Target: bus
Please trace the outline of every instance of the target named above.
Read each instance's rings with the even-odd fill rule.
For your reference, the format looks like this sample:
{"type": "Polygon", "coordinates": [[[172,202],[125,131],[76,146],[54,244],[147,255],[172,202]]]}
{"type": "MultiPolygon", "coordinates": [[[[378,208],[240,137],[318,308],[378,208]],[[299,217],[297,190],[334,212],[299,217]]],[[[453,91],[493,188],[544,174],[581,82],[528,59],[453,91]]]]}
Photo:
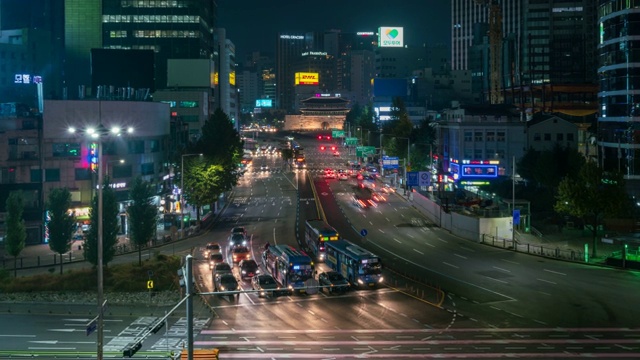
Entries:
{"type": "Polygon", "coordinates": [[[307,165],[306,163],[305,156],[301,154],[299,155],[297,155],[294,160],[294,167],[298,169],[306,169],[307,165]]]}
{"type": "Polygon", "coordinates": [[[305,252],[296,249],[288,245],[268,245],[263,253],[262,258],[263,264],[267,271],[284,287],[288,289],[292,292],[296,291],[302,293],[306,292],[306,281],[314,278],[314,264],[310,257],[305,252]]]}
{"type": "Polygon", "coordinates": [[[337,240],[326,243],[326,258],[325,263],[333,270],[341,273],[353,286],[360,287],[369,287],[374,288],[383,282],[382,271],[382,261],[378,256],[363,248],[344,239],[337,240]]]}
{"type": "Polygon", "coordinates": [[[331,241],[335,241],[339,239],[339,234],[337,230],[321,219],[310,219],[305,222],[305,238],[308,249],[316,256],[316,261],[320,262],[324,261],[326,255],[325,246],[325,242],[331,241]]]}

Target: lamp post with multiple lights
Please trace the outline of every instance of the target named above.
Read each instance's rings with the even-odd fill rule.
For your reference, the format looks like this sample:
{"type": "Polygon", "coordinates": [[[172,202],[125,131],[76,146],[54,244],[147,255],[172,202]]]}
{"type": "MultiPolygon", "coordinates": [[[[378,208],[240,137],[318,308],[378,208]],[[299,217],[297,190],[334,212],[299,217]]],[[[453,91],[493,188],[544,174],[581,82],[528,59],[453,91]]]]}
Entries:
{"type": "Polygon", "coordinates": [[[190,156],[201,156],[204,154],[200,153],[193,153],[189,154],[185,154],[181,155],[181,176],[180,199],[181,222],[181,224],[180,231],[181,229],[181,238],[184,238],[184,182],[184,158],[190,156]]]}
{"type": "MultiPolygon", "coordinates": [[[[97,156],[98,178],[98,210],[97,253],[97,308],[97,339],[96,343],[97,347],[97,360],[103,360],[103,349],[104,331],[103,333],[104,315],[103,311],[106,301],[104,300],[103,257],[103,178],[102,153],[102,138],[108,136],[122,136],[122,129],[116,126],[108,129],[101,124],[97,128],[89,127],[81,131],[92,139],[97,139],[97,156]]],[[[73,134],[79,130],[71,126],[68,131],[73,134]]],[[[127,133],[132,134],[133,128],[127,128],[127,133]]]]}

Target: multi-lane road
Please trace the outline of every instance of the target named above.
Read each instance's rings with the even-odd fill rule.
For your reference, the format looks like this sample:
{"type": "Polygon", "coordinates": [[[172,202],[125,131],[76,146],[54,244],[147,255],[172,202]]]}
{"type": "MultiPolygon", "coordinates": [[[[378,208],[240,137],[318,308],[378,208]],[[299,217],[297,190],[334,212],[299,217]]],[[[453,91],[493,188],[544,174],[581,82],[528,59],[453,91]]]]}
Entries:
{"type": "MultiPolygon", "coordinates": [[[[245,226],[250,236],[252,256],[258,260],[265,244],[286,244],[299,247],[304,220],[318,217],[323,210],[327,219],[342,235],[381,256],[385,268],[386,286],[376,290],[351,291],[341,295],[318,294],[260,298],[250,291],[235,298],[204,295],[203,299],[211,312],[197,311],[195,348],[221,348],[221,358],[270,359],[297,358],[472,358],[640,358],[640,329],[636,328],[639,294],[634,291],[637,273],[556,261],[489,247],[458,238],[427,222],[406,199],[394,194],[376,208],[360,209],[352,201],[354,180],[343,181],[323,178],[323,168],[344,168],[349,152],[341,147],[340,158],[319,149],[320,144],[316,138],[299,136],[298,140],[304,147],[309,169],[292,173],[276,156],[258,156],[235,189],[233,198],[215,227],[208,233],[184,242],[178,250],[194,249],[198,289],[202,292],[212,291],[211,273],[201,251],[208,241],[218,241],[224,248],[232,226],[245,226]],[[445,298],[431,297],[439,288],[447,294],[445,298]],[[399,273],[412,274],[413,281],[404,281],[399,273]],[[367,229],[366,239],[359,234],[362,229],[367,229]]],[[[96,348],[78,328],[82,317],[20,314],[5,319],[22,325],[9,331],[7,325],[0,325],[0,348],[19,349],[23,354],[35,348],[57,349],[61,352],[90,351],[96,348]]],[[[147,356],[160,355],[183,344],[185,336],[184,319],[177,315],[170,320],[168,335],[161,332],[145,341],[141,354],[147,356]]],[[[105,342],[113,354],[149,317],[117,315],[107,318],[105,342]]],[[[250,289],[250,282],[239,281],[244,289],[250,289]]],[[[278,144],[276,140],[258,140],[264,143],[278,144]]]]}

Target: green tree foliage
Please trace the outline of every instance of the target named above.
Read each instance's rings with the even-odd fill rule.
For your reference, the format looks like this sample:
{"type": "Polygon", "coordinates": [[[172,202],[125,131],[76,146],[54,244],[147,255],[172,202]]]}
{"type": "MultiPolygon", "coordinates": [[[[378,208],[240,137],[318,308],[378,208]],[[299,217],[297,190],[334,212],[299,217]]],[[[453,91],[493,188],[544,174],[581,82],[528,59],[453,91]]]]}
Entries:
{"type": "Polygon", "coordinates": [[[14,257],[14,277],[17,277],[17,258],[25,247],[26,235],[26,229],[23,218],[24,204],[24,199],[22,191],[16,191],[10,193],[6,201],[6,208],[7,212],[5,224],[6,228],[5,245],[5,249],[10,256],[14,257]]]}
{"type": "Polygon", "coordinates": [[[430,118],[425,118],[419,125],[418,127],[413,128],[410,136],[412,149],[411,150],[411,157],[410,161],[412,170],[417,171],[430,170],[432,161],[431,155],[435,155],[436,149],[434,145],[436,137],[436,132],[433,126],[430,118]]]}
{"type": "Polygon", "coordinates": [[[220,193],[231,190],[237,183],[239,174],[234,171],[242,159],[244,142],[241,140],[239,135],[228,116],[219,108],[218,108],[210,118],[205,123],[202,129],[202,136],[196,144],[192,152],[203,154],[208,164],[219,166],[225,171],[218,178],[219,184],[217,184],[216,189],[221,189],[220,193]]]}
{"type": "MultiPolygon", "coordinates": [[[[196,206],[199,210],[202,206],[211,205],[215,203],[222,192],[226,190],[223,186],[221,179],[225,176],[225,169],[220,165],[210,163],[207,159],[197,158],[193,158],[188,161],[185,158],[184,187],[184,195],[187,203],[196,206]]],[[[197,211],[198,221],[200,220],[199,215],[201,211],[197,211]]]]}
{"type": "Polygon", "coordinates": [[[584,224],[590,228],[593,234],[592,253],[593,258],[597,256],[597,230],[604,217],[616,217],[631,213],[632,204],[626,192],[624,179],[621,173],[605,173],[595,162],[585,162],[579,171],[576,177],[564,177],[559,184],[554,208],[558,213],[571,215],[583,220],[584,224]]]}
{"type": "Polygon", "coordinates": [[[130,227],[130,236],[132,243],[138,248],[139,261],[139,265],[142,265],[141,256],[142,247],[151,239],[155,232],[157,223],[157,210],[152,201],[153,192],[150,184],[138,176],[134,181],[131,187],[130,198],[132,201],[127,210],[130,227]]]}
{"type": "Polygon", "coordinates": [[[291,166],[291,162],[294,156],[294,152],[293,149],[285,148],[287,149],[282,149],[281,154],[281,156],[284,162],[290,166],[291,166]]]}
{"type": "MultiPolygon", "coordinates": [[[[102,216],[103,228],[102,244],[103,252],[103,265],[106,267],[108,263],[112,261],[115,255],[115,247],[117,244],[117,235],[119,231],[118,218],[118,207],[114,191],[111,187],[109,178],[105,176],[103,184],[103,218],[102,216]]],[[[92,206],[89,212],[91,226],[85,240],[83,248],[85,259],[95,267],[98,263],[98,193],[93,197],[92,206]]]]}
{"type": "Polygon", "coordinates": [[[76,224],[75,216],[69,213],[69,209],[71,206],[71,194],[67,188],[55,188],[49,193],[47,207],[50,219],[48,223],[49,237],[49,246],[52,251],[60,255],[60,274],[63,274],[63,266],[62,255],[70,250],[73,240],[73,235],[76,224]]]}
{"type": "Polygon", "coordinates": [[[541,187],[549,189],[555,189],[563,178],[567,177],[572,177],[579,172],[585,162],[584,157],[575,149],[556,145],[551,150],[541,151],[537,151],[533,149],[529,149],[517,164],[517,171],[520,176],[536,187],[541,187]]]}

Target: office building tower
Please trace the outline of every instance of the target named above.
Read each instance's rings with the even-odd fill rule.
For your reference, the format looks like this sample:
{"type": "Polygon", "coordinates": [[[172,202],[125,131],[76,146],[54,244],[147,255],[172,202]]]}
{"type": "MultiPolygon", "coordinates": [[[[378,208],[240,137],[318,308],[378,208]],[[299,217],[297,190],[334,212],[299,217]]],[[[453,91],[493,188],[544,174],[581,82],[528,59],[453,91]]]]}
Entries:
{"type": "Polygon", "coordinates": [[[636,196],[640,195],[640,185],[637,179],[640,174],[640,141],[637,128],[640,123],[640,89],[640,77],[635,76],[640,70],[640,57],[634,49],[640,48],[640,28],[634,26],[636,19],[640,22],[640,10],[628,2],[624,3],[616,0],[600,0],[598,9],[599,49],[600,65],[598,72],[600,79],[598,130],[599,161],[604,170],[613,171],[620,171],[624,174],[632,194],[636,196]]]}
{"type": "Polygon", "coordinates": [[[236,83],[236,71],[235,48],[234,44],[226,36],[226,30],[222,28],[216,29],[216,38],[218,57],[218,79],[216,97],[216,107],[220,108],[226,113],[233,123],[237,130],[239,130],[239,102],[236,83]]]}
{"type": "Polygon", "coordinates": [[[276,107],[291,113],[294,109],[295,94],[294,96],[294,73],[291,69],[292,62],[299,58],[306,48],[306,34],[298,32],[289,32],[285,33],[279,33],[276,44],[276,107]]]}

